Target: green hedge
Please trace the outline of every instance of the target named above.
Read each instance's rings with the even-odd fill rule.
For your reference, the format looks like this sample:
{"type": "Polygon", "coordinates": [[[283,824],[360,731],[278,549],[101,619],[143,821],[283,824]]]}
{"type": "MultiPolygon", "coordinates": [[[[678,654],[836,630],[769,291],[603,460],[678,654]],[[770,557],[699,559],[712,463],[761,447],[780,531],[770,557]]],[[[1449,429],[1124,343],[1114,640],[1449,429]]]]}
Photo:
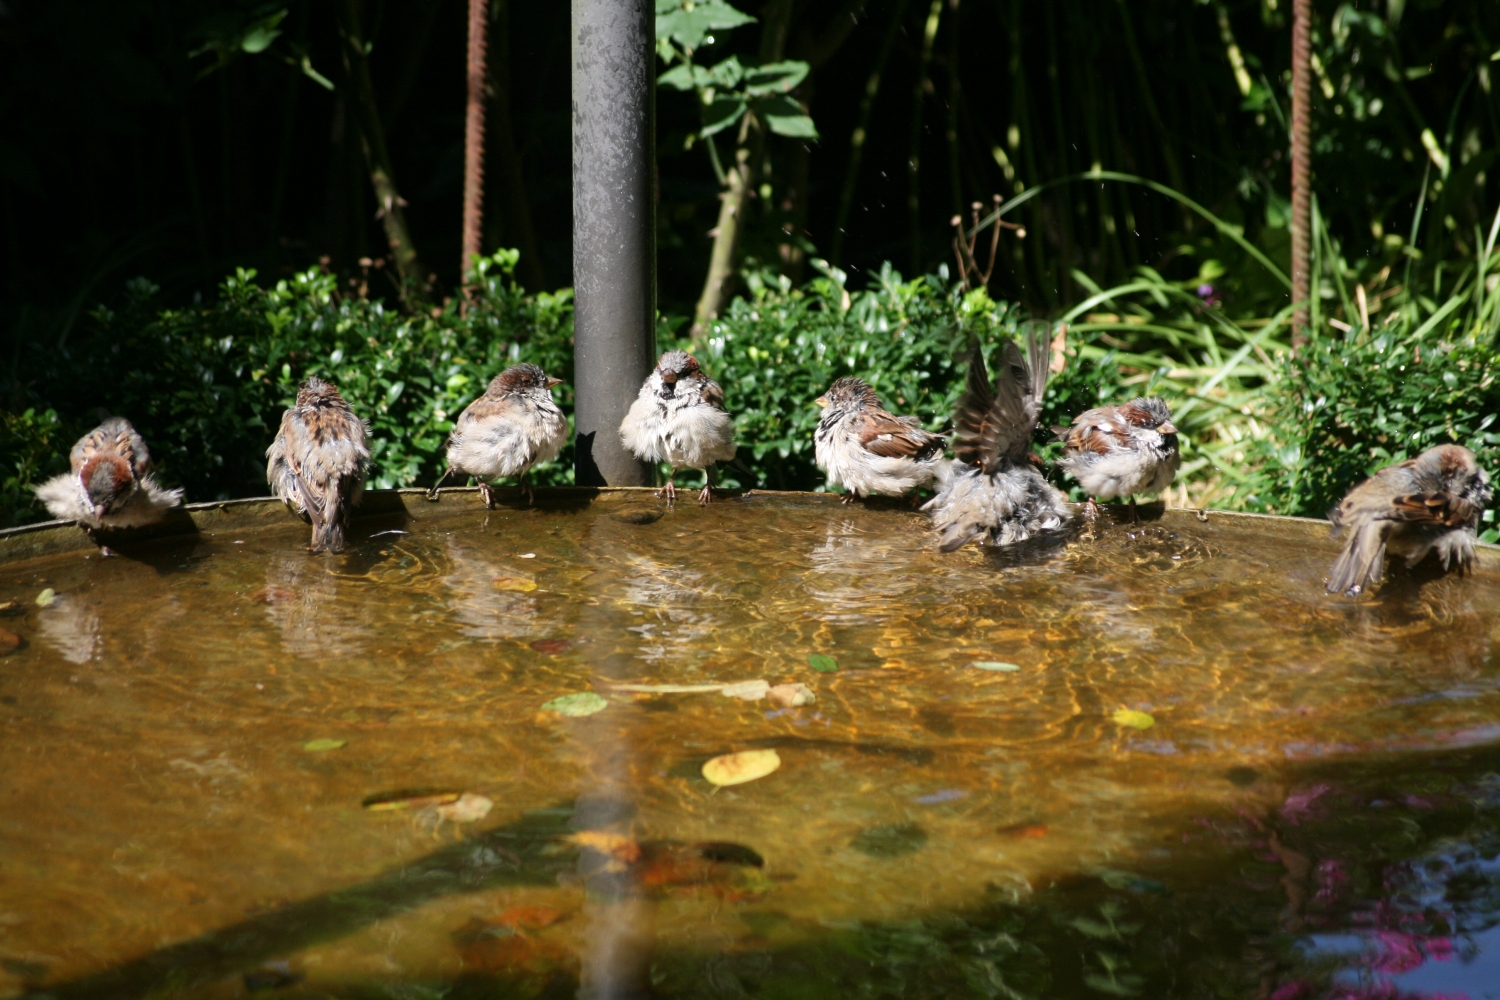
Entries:
{"type": "MultiPolygon", "coordinates": [[[[525,294],[513,282],[516,253],[505,250],[481,262],[479,288],[465,313],[454,304],[417,317],[391,311],[380,301],[342,292],[335,277],[313,270],[264,288],[245,270],[225,281],[215,302],[184,308],[163,308],[145,279],[131,281],[119,306],[95,308],[65,344],[31,345],[22,358],[24,394],[0,418],[0,524],[41,519],[28,486],[65,467],[69,445],[106,411],[129,417],[148,439],[163,479],[196,501],[265,494],[264,452],[298,382],[311,373],[332,379],[373,429],[374,487],[428,485],[442,472],[442,445],[455,417],[502,367],[531,360],[565,381],[557,393],[565,412],[572,412],[572,293],[525,294]]],[[[866,290],[846,290],[843,273],[829,268],[801,289],[750,276],[750,295],[734,302],[696,351],[706,370],[723,384],[737,423],[741,457],[724,473],[724,485],[817,490],[824,482],[813,461],[814,400],[840,375],[868,379],[895,412],[917,415],[930,430],[946,429],[961,385],[966,344],[1018,335],[1026,319],[1021,310],[955,286],[941,273],[907,280],[887,266],[866,290]]],[[[1297,358],[1274,358],[1232,398],[1237,421],[1258,426],[1234,462],[1234,506],[1321,517],[1351,483],[1383,465],[1449,439],[1474,447],[1486,467],[1500,475],[1500,367],[1491,343],[1448,327],[1393,321],[1373,332],[1318,338],[1297,358]]],[[[1142,341],[1165,328],[1157,322],[1119,351],[1128,327],[1092,331],[1087,323],[1069,333],[1067,364],[1050,382],[1042,426],[1064,422],[1088,407],[1153,389],[1183,409],[1200,388],[1180,372],[1212,371],[1191,347],[1142,341]]],[[[1190,480],[1224,473],[1199,453],[1227,411],[1200,405],[1183,423],[1190,480]]],[[[572,482],[571,445],[555,462],[536,471],[539,483],[572,482]]],[[[663,323],[657,347],[690,346],[663,323]]],[[[1049,457],[1057,451],[1040,430],[1037,448],[1049,457]]]]}

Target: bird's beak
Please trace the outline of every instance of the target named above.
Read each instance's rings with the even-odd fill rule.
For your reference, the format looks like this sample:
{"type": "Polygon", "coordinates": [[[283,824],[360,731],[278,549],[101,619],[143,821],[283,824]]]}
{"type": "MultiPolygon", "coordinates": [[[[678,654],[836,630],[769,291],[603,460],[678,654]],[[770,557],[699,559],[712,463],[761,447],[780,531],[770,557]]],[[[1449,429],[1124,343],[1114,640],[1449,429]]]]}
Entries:
{"type": "Polygon", "coordinates": [[[1174,435],[1178,433],[1177,428],[1170,421],[1162,423],[1158,428],[1158,432],[1163,435],[1174,435]]]}
{"type": "Polygon", "coordinates": [[[814,402],[821,408],[826,408],[829,404],[827,396],[820,396],[814,402]]]}
{"type": "Polygon", "coordinates": [[[663,382],[669,385],[673,385],[678,379],[678,375],[674,372],[666,370],[659,370],[660,376],[663,382]]]}
{"type": "Polygon", "coordinates": [[[562,380],[554,377],[549,377],[546,378],[545,388],[550,389],[558,385],[562,384],[562,380]]]}

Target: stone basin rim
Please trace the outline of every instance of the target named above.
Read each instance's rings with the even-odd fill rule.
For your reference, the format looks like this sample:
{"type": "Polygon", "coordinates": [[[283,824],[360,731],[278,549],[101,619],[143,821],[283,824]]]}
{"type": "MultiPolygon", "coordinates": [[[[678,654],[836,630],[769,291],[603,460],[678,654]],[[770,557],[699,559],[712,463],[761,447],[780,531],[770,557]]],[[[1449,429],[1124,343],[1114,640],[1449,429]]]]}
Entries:
{"type": "MultiPolygon", "coordinates": [[[[113,532],[103,537],[106,542],[131,544],[209,531],[244,530],[299,524],[281,501],[271,496],[187,503],[160,525],[113,532]]],[[[1169,508],[1159,501],[1139,506],[1144,521],[1186,526],[1215,524],[1240,531],[1257,529],[1280,539],[1292,539],[1334,552],[1338,546],[1329,538],[1329,523],[1321,519],[1204,508],[1169,508]]],[[[70,521],[52,520],[0,530],[0,564],[63,553],[97,549],[96,544],[70,521]]],[[[477,487],[442,488],[436,501],[430,499],[427,488],[367,490],[355,512],[355,521],[383,517],[407,517],[417,521],[449,500],[483,511],[477,487]]],[[[536,496],[542,501],[584,501],[636,497],[655,500],[653,487],[563,487],[536,487],[536,496]]],[[[756,496],[815,499],[833,503],[839,494],[755,489],[722,491],[729,498],[756,496]]],[[[1500,546],[1480,543],[1476,569],[1486,575],[1500,575],[1500,546]]],[[[502,507],[522,497],[518,488],[495,490],[502,507]]],[[[1104,506],[1105,516],[1117,523],[1124,517],[1124,506],[1104,506]]]]}

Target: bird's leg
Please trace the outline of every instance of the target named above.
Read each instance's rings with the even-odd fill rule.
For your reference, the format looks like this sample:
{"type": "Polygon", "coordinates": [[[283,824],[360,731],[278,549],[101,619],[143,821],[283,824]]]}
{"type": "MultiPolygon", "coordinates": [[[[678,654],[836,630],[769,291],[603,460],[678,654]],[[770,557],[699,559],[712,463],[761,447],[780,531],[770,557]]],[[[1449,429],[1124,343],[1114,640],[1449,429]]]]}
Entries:
{"type": "Polygon", "coordinates": [[[490,485],[487,481],[479,480],[478,485],[480,496],[484,503],[487,509],[494,509],[494,500],[492,490],[490,485]]]}
{"type": "Polygon", "coordinates": [[[1094,498],[1089,496],[1083,508],[1084,517],[1090,522],[1094,522],[1098,520],[1100,516],[1100,510],[1099,506],[1094,498]]]}
{"type": "Polygon", "coordinates": [[[856,493],[852,490],[846,490],[841,497],[841,504],[846,505],[853,503],[857,498],[856,493]]]}
{"type": "Polygon", "coordinates": [[[699,506],[706,506],[711,502],[714,467],[713,463],[709,463],[705,468],[705,484],[699,495],[699,506]]]}
{"type": "Polygon", "coordinates": [[[669,472],[668,481],[663,488],[654,494],[658,497],[664,497],[669,505],[675,503],[675,486],[674,482],[676,469],[674,465],[669,472]]]}
{"type": "Polygon", "coordinates": [[[452,473],[452,468],[448,466],[427,494],[427,499],[434,501],[439,498],[439,489],[452,473]]]}
{"type": "Polygon", "coordinates": [[[1132,495],[1130,499],[1131,520],[1132,524],[1139,524],[1139,519],[1138,510],[1134,496],[1132,495]]]}
{"type": "Polygon", "coordinates": [[[527,477],[529,469],[522,471],[520,478],[520,487],[529,507],[535,505],[535,496],[533,487],[529,484],[527,477]]]}

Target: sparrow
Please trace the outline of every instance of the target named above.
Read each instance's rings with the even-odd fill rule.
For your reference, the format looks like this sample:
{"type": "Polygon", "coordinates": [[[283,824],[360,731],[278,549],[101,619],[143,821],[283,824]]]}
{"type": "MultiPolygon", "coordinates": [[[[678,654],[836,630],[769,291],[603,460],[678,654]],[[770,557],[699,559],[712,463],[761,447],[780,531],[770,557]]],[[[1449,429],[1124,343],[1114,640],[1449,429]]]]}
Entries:
{"type": "Polygon", "coordinates": [[[1474,559],[1478,519],[1494,496],[1487,477],[1469,449],[1456,445],[1443,445],[1386,468],[1354,487],[1328,515],[1335,536],[1345,533],[1344,548],[1332,566],[1326,586],[1326,592],[1355,597],[1380,578],[1386,553],[1404,558],[1408,567],[1414,566],[1435,550],[1445,570],[1455,565],[1462,574],[1474,559]]]}
{"type": "Polygon", "coordinates": [[[1068,523],[1072,514],[1062,493],[1048,483],[1032,464],[1029,447],[1039,414],[1048,373],[1047,345],[1032,332],[1027,335],[1025,357],[1013,341],[1005,341],[997,384],[991,388],[981,348],[976,343],[972,349],[965,389],[959,400],[954,422],[954,461],[938,468],[939,493],[921,508],[929,512],[942,537],[941,550],[949,553],[972,541],[1002,546],[1018,543],[1040,533],[1058,530],[1068,523]]]}
{"type": "Polygon", "coordinates": [[[284,413],[277,436],[268,450],[267,477],[273,494],[312,526],[310,552],[343,552],[351,506],[360,502],[370,459],[365,421],[355,416],[334,385],[314,376],[300,384],[295,404],[284,413]]]}
{"type": "Polygon", "coordinates": [[[661,356],[655,369],[649,375],[619,428],[622,444],[641,460],[653,463],[666,461],[671,468],[666,486],[655,495],[665,497],[669,503],[675,500],[674,476],[678,468],[704,469],[706,482],[699,496],[700,506],[711,502],[714,463],[731,461],[737,453],[733,438],[733,421],[724,408],[724,394],[720,385],[702,372],[696,359],[684,351],[668,351],[661,356]]]}
{"type": "Polygon", "coordinates": [[[520,486],[529,503],[534,503],[534,493],[525,476],[533,465],[555,459],[567,438],[567,422],[549,391],[562,380],[548,376],[536,365],[524,363],[510,367],[493,378],[485,392],[462,411],[446,444],[447,468],[431,493],[453,473],[478,478],[481,496],[488,508],[495,506],[490,480],[520,475],[520,486]]]}
{"type": "Polygon", "coordinates": [[[145,442],[127,419],[111,416],[77,442],[70,453],[70,470],[35,487],[35,493],[54,517],[75,522],[91,536],[95,530],[144,526],[157,522],[181,502],[182,490],[162,488],[151,475],[151,459],[145,442]]]}
{"type": "Polygon", "coordinates": [[[1056,439],[1064,441],[1064,455],[1057,464],[1083,487],[1089,498],[1083,512],[1091,522],[1099,517],[1097,501],[1129,496],[1132,522],[1139,520],[1134,493],[1159,493],[1170,487],[1181,463],[1176,427],[1171,423],[1169,407],[1160,398],[1137,398],[1122,405],[1093,408],[1076,417],[1070,427],[1052,427],[1056,439]]]}
{"type": "Polygon", "coordinates": [[[946,438],[923,429],[917,417],[897,417],[888,412],[873,389],[860,378],[847,377],[838,379],[815,402],[824,409],[815,433],[815,461],[828,475],[830,484],[844,486],[843,504],[872,495],[899,496],[932,483],[943,454],[946,438]]]}

